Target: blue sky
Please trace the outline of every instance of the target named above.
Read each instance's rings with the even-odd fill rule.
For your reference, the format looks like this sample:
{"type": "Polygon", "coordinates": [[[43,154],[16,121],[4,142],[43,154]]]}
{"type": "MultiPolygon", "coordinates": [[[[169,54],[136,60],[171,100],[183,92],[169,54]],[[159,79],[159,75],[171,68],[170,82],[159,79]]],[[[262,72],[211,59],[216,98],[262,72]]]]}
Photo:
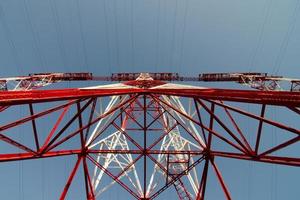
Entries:
{"type": "MultiPolygon", "coordinates": [[[[209,72],[234,72],[239,71],[265,72],[299,79],[300,69],[300,0],[254,0],[250,1],[236,0],[132,0],[0,0],[0,61],[1,77],[5,77],[42,72],[76,72],[87,71],[99,75],[109,75],[114,72],[138,72],[142,71],[159,72],[177,72],[183,75],[192,75],[209,72]]],[[[299,178],[298,168],[277,167],[234,161],[239,178],[233,178],[230,170],[233,164],[228,162],[224,162],[224,178],[238,190],[235,194],[236,199],[298,199],[299,191],[297,186],[299,178]]],[[[64,176],[70,167],[63,158],[45,161],[17,163],[0,164],[1,180],[6,178],[7,182],[0,181],[0,193],[3,198],[28,200],[43,199],[55,199],[51,194],[63,185],[55,179],[64,176]],[[60,165],[58,175],[51,171],[52,165],[60,165]],[[38,173],[34,175],[32,171],[33,165],[38,173]],[[38,191],[35,195],[34,188],[38,191]]],[[[208,189],[208,199],[222,198],[219,191],[213,191],[217,183],[210,181],[208,189]]],[[[81,199],[80,187],[82,183],[76,182],[74,195],[69,199],[81,199]]],[[[124,199],[124,193],[112,192],[106,199],[124,199]]],[[[173,193],[167,193],[161,199],[173,193]]]]}

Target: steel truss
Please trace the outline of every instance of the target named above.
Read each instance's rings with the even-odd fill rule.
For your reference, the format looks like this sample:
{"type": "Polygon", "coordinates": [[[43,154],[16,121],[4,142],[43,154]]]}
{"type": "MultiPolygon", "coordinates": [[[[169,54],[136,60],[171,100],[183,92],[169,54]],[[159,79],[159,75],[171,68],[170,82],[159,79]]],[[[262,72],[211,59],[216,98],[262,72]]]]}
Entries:
{"type": "Polygon", "coordinates": [[[75,156],[77,160],[59,197],[61,200],[66,199],[69,190],[80,166],[83,168],[86,198],[90,200],[101,199],[101,195],[117,184],[130,193],[134,199],[145,200],[154,199],[170,187],[174,187],[179,199],[205,199],[206,188],[209,169],[215,174],[226,199],[233,199],[217,164],[218,157],[300,167],[300,157],[292,154],[284,155],[280,153],[292,145],[297,145],[300,139],[300,130],[286,123],[277,121],[266,116],[268,109],[275,107],[284,110],[291,115],[298,116],[300,112],[300,92],[238,90],[205,88],[167,83],[159,80],[153,80],[148,74],[143,74],[135,80],[106,86],[98,86],[86,88],[51,90],[26,90],[13,91],[5,90],[0,92],[0,105],[1,115],[6,116],[7,111],[27,107],[28,113],[21,117],[14,115],[14,119],[7,120],[0,125],[0,139],[14,150],[10,152],[0,154],[0,162],[64,156],[75,156]],[[265,145],[265,135],[268,134],[267,126],[289,135],[289,139],[281,141],[272,145],[265,145]],[[15,139],[12,134],[14,128],[19,127],[30,124],[32,135],[26,132],[26,137],[32,140],[31,145],[22,141],[15,139]],[[39,127],[40,120],[55,115],[55,120],[48,130],[43,127],[39,127]],[[249,120],[256,123],[255,132],[248,133],[244,125],[249,120]],[[244,107],[250,104],[255,108],[250,112],[244,107]],[[249,139],[249,133],[255,138],[254,142],[249,139]],[[111,180],[108,184],[107,177],[111,180]],[[49,132],[44,136],[45,131],[49,132]]]}

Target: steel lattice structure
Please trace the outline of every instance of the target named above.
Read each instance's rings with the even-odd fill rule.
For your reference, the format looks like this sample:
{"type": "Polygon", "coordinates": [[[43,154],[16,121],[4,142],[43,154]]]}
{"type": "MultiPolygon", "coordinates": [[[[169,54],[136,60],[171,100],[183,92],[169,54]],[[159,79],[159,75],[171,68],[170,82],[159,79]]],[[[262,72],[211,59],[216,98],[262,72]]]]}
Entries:
{"type": "Polygon", "coordinates": [[[180,200],[200,199],[205,199],[205,194],[209,168],[214,172],[226,199],[233,199],[214,158],[219,157],[300,167],[300,157],[292,154],[283,155],[279,153],[300,140],[300,126],[287,124],[266,117],[266,110],[271,107],[277,107],[295,116],[300,115],[300,93],[297,88],[299,81],[257,73],[207,74],[195,78],[189,77],[181,77],[177,74],[166,73],[116,74],[109,77],[94,77],[89,73],[52,73],[50,74],[34,74],[27,77],[20,77],[1,79],[0,104],[1,115],[19,106],[28,107],[28,112],[23,116],[14,115],[14,120],[0,123],[1,141],[10,146],[11,152],[0,153],[0,162],[64,156],[77,156],[77,160],[61,193],[58,198],[62,200],[66,198],[69,188],[80,166],[83,168],[86,198],[92,200],[101,199],[101,195],[117,183],[138,200],[153,199],[170,187],[174,187],[180,200]],[[248,85],[259,90],[239,89],[220,89],[170,83],[170,81],[232,81],[248,85]],[[81,88],[53,89],[44,90],[39,88],[60,81],[76,81],[74,80],[119,81],[121,83],[81,88]],[[265,125],[289,135],[288,139],[271,146],[262,145],[265,132],[265,125]],[[31,143],[16,140],[10,131],[25,124],[31,126],[32,133],[25,133],[31,143]],[[240,118],[246,121],[253,121],[257,124],[252,135],[254,142],[250,142],[240,118]],[[49,131],[44,127],[39,127],[39,121],[51,116],[54,122],[49,122],[49,131]],[[289,91],[285,91],[279,86],[280,81],[290,81],[289,91]],[[257,108],[249,111],[244,106],[249,104],[257,108]],[[103,180],[109,176],[110,182],[103,180]]]}

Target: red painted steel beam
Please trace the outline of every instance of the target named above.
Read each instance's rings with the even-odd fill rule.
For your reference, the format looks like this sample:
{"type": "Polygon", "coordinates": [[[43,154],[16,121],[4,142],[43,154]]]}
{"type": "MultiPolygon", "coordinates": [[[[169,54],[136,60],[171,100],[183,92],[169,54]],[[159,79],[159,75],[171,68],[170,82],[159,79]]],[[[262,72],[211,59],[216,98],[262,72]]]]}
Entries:
{"type": "Polygon", "coordinates": [[[84,174],[86,190],[87,200],[96,200],[94,192],[94,190],[90,175],[86,159],[85,155],[83,158],[83,164],[84,174]]]}
{"type": "Polygon", "coordinates": [[[0,134],[0,141],[6,142],[7,143],[18,148],[19,149],[23,150],[27,152],[35,154],[36,152],[30,148],[10,138],[2,134],[0,134]]]}
{"type": "Polygon", "coordinates": [[[243,154],[237,153],[227,152],[215,151],[211,151],[210,154],[214,156],[229,158],[239,159],[246,160],[261,162],[269,163],[274,164],[288,165],[291,166],[300,167],[300,158],[283,157],[279,156],[269,156],[263,155],[265,156],[260,156],[254,157],[243,154]]]}
{"type": "Polygon", "coordinates": [[[146,195],[147,187],[147,159],[146,155],[147,143],[147,115],[146,108],[147,106],[146,97],[144,94],[143,99],[143,128],[144,141],[143,150],[143,162],[144,160],[143,168],[144,166],[143,172],[144,170],[143,177],[143,195],[146,200],[147,194],[146,195]]]}
{"type": "Polygon", "coordinates": [[[144,91],[141,89],[79,89],[70,89],[48,90],[42,90],[20,91],[0,91],[0,106],[12,105],[32,103],[36,103],[45,102],[65,100],[72,99],[77,99],[95,97],[120,95],[131,94],[144,91]]]}
{"type": "Polygon", "coordinates": [[[262,120],[263,119],[265,114],[266,106],[267,105],[263,104],[261,110],[261,115],[260,113],[261,121],[260,119],[259,122],[257,133],[256,135],[257,135],[256,139],[255,148],[255,154],[257,154],[258,153],[260,141],[262,132],[263,121],[262,120]]]}
{"type": "Polygon", "coordinates": [[[7,109],[8,108],[10,107],[8,106],[1,106],[0,108],[0,112],[1,112],[7,109]]]}
{"type": "MultiPolygon", "coordinates": [[[[94,112],[95,112],[95,108],[97,103],[97,99],[96,97],[93,101],[91,109],[89,116],[88,124],[90,124],[93,118],[94,112]]],[[[86,130],[85,135],[85,139],[86,141],[90,130],[90,128],[89,126],[86,130]]]]}
{"type": "Polygon", "coordinates": [[[196,200],[204,200],[206,188],[207,178],[209,166],[209,160],[210,159],[206,158],[205,165],[203,169],[201,180],[200,185],[199,183],[199,188],[197,193],[196,200]]]}
{"type": "Polygon", "coordinates": [[[194,103],[198,118],[200,125],[202,136],[204,141],[207,146],[208,146],[208,142],[206,137],[204,128],[203,127],[203,123],[202,118],[201,116],[199,107],[197,102],[195,98],[194,99],[194,103]]]}
{"type": "Polygon", "coordinates": [[[231,200],[232,199],[229,191],[227,187],[220,171],[215,163],[213,159],[209,160],[212,161],[209,163],[211,163],[215,172],[219,182],[225,195],[227,200],[231,200]]]}
{"type": "Polygon", "coordinates": [[[41,112],[37,113],[33,115],[26,116],[25,118],[22,118],[18,120],[5,125],[0,126],[0,130],[1,132],[6,130],[7,129],[18,126],[19,125],[27,122],[37,118],[40,117],[44,116],[53,112],[55,112],[61,109],[71,105],[75,103],[77,101],[71,101],[67,103],[62,105],[57,106],[41,112]]]}
{"type": "MultiPolygon", "coordinates": [[[[64,133],[64,131],[81,115],[81,114],[88,106],[92,101],[92,99],[91,99],[86,103],[85,104],[81,109],[80,107],[80,110],[63,126],[63,127],[53,138],[44,148],[43,151],[44,152],[48,150],[48,148],[55,148],[50,146],[64,133]]],[[[84,128],[80,128],[76,131],[75,132],[76,134],[81,132],[83,129],[84,128]]],[[[55,146],[54,144],[53,146],[55,146]]]]}
{"type": "Polygon", "coordinates": [[[278,122],[265,118],[262,117],[243,110],[239,108],[227,105],[223,103],[220,103],[216,101],[208,101],[215,104],[221,107],[226,108],[235,112],[251,118],[262,121],[265,123],[269,124],[275,127],[277,127],[284,130],[288,131],[295,134],[300,135],[300,130],[296,129],[292,127],[287,126],[278,122]]]}
{"type": "Polygon", "coordinates": [[[78,169],[80,163],[82,159],[82,158],[83,157],[79,156],[77,161],[76,162],[74,167],[69,177],[67,182],[61,195],[59,199],[62,200],[64,200],[66,196],[70,186],[78,169]]]}
{"type": "Polygon", "coordinates": [[[267,150],[259,154],[259,156],[262,156],[273,153],[274,152],[284,148],[295,143],[300,141],[300,137],[299,135],[289,140],[267,150]]]}
{"type": "MultiPolygon", "coordinates": [[[[74,150],[69,150],[51,151],[41,154],[37,154],[33,152],[31,153],[23,152],[25,153],[16,153],[4,154],[0,154],[0,162],[4,162],[20,160],[36,159],[40,158],[44,158],[60,156],[65,156],[70,155],[81,154],[83,150],[79,149],[72,149],[74,150]]],[[[89,154],[100,154],[98,153],[107,154],[140,154],[144,153],[140,150],[100,150],[90,149],[86,151],[89,154]]],[[[202,155],[205,153],[202,151],[192,151],[194,150],[188,151],[184,151],[166,150],[160,151],[162,150],[147,150],[147,154],[149,155],[154,154],[154,155],[159,154],[183,154],[198,155],[202,155]]]]}
{"type": "Polygon", "coordinates": [[[132,88],[128,89],[67,89],[51,90],[13,91],[0,91],[0,106],[4,106],[28,103],[33,103],[55,101],[71,99],[87,98],[91,97],[121,95],[139,93],[152,93],[169,95],[201,98],[205,99],[218,100],[252,103],[275,105],[294,106],[300,106],[300,92],[272,91],[261,91],[243,90],[221,89],[206,88],[202,89],[147,89],[137,88],[135,89],[132,88]]]}
{"type": "Polygon", "coordinates": [[[246,146],[251,153],[252,151],[252,149],[250,145],[242,131],[239,127],[237,122],[235,121],[233,117],[230,113],[230,111],[226,108],[224,108],[224,110],[226,114],[230,120],[232,124],[236,130],[237,132],[240,136],[246,146]]]}
{"type": "Polygon", "coordinates": [[[80,149],[76,149],[74,150],[66,150],[47,152],[45,153],[40,155],[33,153],[18,153],[4,154],[0,154],[0,162],[4,162],[20,160],[36,159],[41,158],[47,158],[52,157],[65,156],[77,154],[80,154],[82,150],[80,149]]]}
{"type": "MultiPolygon", "coordinates": [[[[37,151],[41,150],[40,149],[39,141],[38,136],[36,124],[35,119],[32,119],[32,125],[34,137],[36,148],[37,151]]],[[[33,107],[32,104],[29,104],[29,108],[31,116],[34,115],[33,107]]]]}
{"type": "Polygon", "coordinates": [[[59,116],[56,122],[48,135],[42,147],[43,150],[46,146],[47,146],[51,139],[53,135],[57,129],[64,117],[68,110],[69,110],[70,106],[68,106],[64,108],[62,112],[59,116]]]}
{"type": "Polygon", "coordinates": [[[209,88],[205,89],[152,89],[146,90],[149,92],[159,94],[171,95],[175,96],[196,97],[206,99],[216,100],[231,101],[238,102],[253,103],[264,104],[275,105],[296,106],[300,106],[300,92],[275,91],[266,91],[244,90],[222,89],[209,88]]]}
{"type": "Polygon", "coordinates": [[[201,100],[197,100],[200,104],[207,112],[211,116],[211,120],[215,120],[231,137],[245,150],[249,153],[250,153],[248,148],[246,147],[244,143],[242,143],[236,135],[228,128],[216,114],[214,114],[213,110],[208,108],[201,100]]]}

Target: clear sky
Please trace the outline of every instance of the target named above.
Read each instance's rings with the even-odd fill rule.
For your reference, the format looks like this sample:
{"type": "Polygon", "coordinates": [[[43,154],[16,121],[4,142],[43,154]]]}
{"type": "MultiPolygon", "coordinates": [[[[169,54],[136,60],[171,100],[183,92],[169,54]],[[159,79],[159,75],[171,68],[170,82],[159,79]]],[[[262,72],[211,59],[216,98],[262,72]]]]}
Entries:
{"type": "MultiPolygon", "coordinates": [[[[300,0],[253,0],[249,1],[239,0],[177,0],[0,0],[0,61],[1,77],[5,77],[42,72],[76,72],[87,71],[99,75],[109,75],[114,72],[177,72],[182,75],[192,75],[209,72],[265,72],[295,78],[300,78],[300,0]]],[[[259,200],[299,199],[299,169],[291,167],[275,167],[259,164],[249,164],[245,162],[233,161],[224,163],[223,167],[225,179],[233,190],[234,199],[259,200]],[[233,165],[236,173],[232,174],[233,165]]],[[[57,158],[50,161],[28,161],[21,163],[5,163],[0,165],[0,199],[25,200],[55,199],[62,186],[71,166],[65,159],[57,158]]],[[[212,180],[208,187],[208,199],[212,200],[222,198],[222,192],[213,189],[219,186],[212,180]]],[[[82,182],[75,182],[75,187],[71,189],[69,199],[81,200],[85,190],[80,190],[82,182]]],[[[103,199],[130,199],[124,192],[120,193],[115,189],[103,199]]],[[[167,193],[159,199],[166,199],[168,195],[176,197],[174,193],[167,193]]]]}

